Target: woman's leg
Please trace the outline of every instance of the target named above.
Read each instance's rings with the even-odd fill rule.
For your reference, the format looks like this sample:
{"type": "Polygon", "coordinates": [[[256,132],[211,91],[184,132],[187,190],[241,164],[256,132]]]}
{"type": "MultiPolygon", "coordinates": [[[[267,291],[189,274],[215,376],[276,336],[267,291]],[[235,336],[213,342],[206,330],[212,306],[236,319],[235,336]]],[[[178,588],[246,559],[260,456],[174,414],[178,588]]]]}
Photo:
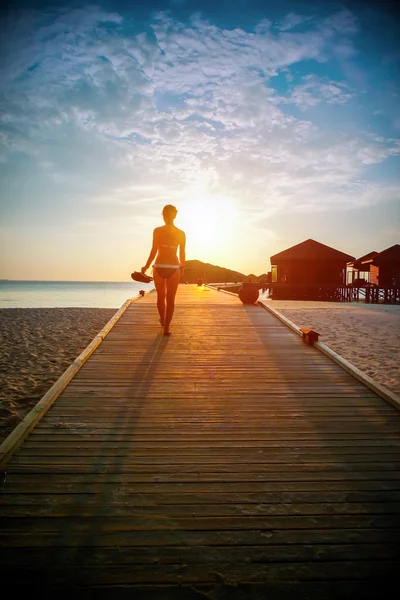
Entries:
{"type": "Polygon", "coordinates": [[[154,268],[153,273],[154,283],[156,288],[157,294],[157,306],[160,317],[160,322],[163,327],[165,323],[166,301],[166,282],[167,280],[159,275],[156,268],[154,268]]]}
{"type": "Polygon", "coordinates": [[[166,303],[166,314],[164,326],[164,335],[170,335],[169,327],[174,311],[176,291],[180,280],[180,271],[179,267],[174,274],[170,276],[167,280],[166,303]]]}

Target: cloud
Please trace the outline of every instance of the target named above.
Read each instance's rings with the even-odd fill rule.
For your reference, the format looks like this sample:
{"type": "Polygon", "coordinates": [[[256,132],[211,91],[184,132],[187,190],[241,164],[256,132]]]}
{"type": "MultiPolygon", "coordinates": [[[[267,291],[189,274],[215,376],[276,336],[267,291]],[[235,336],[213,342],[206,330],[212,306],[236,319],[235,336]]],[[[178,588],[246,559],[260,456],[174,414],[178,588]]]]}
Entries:
{"type": "Polygon", "coordinates": [[[290,30],[310,20],[310,17],[307,17],[303,16],[293,13],[289,13],[284,19],[282,23],[279,28],[281,31],[285,31],[290,30]]]}
{"type": "Polygon", "coordinates": [[[312,74],[302,78],[304,83],[298,85],[293,88],[288,98],[282,100],[296,105],[303,111],[315,106],[323,102],[330,104],[344,104],[356,96],[355,92],[352,89],[346,82],[323,79],[312,74]]]}
{"type": "Polygon", "coordinates": [[[302,20],[302,32],[292,30],[302,17],[290,13],[275,33],[269,21],[263,21],[253,30],[221,28],[196,14],[185,24],[164,13],[156,16],[148,28],[133,30],[124,17],[93,6],[78,10],[61,9],[43,14],[16,15],[9,25],[2,74],[2,110],[3,161],[16,153],[28,154],[54,183],[74,185],[100,206],[112,201],[122,207],[136,204],[139,210],[188,195],[188,190],[205,189],[205,193],[235,197],[250,220],[293,206],[297,210],[324,209],[339,198],[356,202],[357,192],[370,201],[375,190],[366,195],[362,177],[367,165],[381,162],[398,151],[395,141],[388,139],[375,140],[361,131],[357,134],[333,134],[313,124],[309,109],[318,104],[344,104],[358,95],[347,82],[318,77],[311,72],[296,86],[293,81],[286,101],[271,88],[269,78],[306,60],[308,64],[326,63],[340,45],[351,55],[353,45],[350,37],[358,31],[358,23],[347,9],[318,22],[302,20]],[[289,101],[307,113],[307,118],[296,118],[284,111],[289,101]]]}
{"type": "Polygon", "coordinates": [[[328,28],[332,28],[341,34],[356,34],[359,30],[359,26],[357,17],[352,12],[347,9],[343,9],[325,18],[322,24],[328,28]]]}

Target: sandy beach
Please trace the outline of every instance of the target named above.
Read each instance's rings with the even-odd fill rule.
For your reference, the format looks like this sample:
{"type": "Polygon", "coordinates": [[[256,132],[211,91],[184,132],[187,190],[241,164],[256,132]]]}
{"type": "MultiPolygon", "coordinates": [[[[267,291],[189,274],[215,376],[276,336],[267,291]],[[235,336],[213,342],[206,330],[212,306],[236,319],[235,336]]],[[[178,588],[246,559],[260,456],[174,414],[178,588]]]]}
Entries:
{"type": "Polygon", "coordinates": [[[22,309],[0,309],[0,443],[11,432],[104,326],[118,309],[74,308],[56,308],[22,309]]]}
{"type": "MultiPolygon", "coordinates": [[[[0,309],[0,442],[10,433],[115,313],[117,309],[73,308],[53,308],[49,309],[0,309]]],[[[271,301],[271,305],[299,326],[314,327],[321,335],[320,340],[378,382],[400,396],[400,306],[281,301],[271,301]]]]}

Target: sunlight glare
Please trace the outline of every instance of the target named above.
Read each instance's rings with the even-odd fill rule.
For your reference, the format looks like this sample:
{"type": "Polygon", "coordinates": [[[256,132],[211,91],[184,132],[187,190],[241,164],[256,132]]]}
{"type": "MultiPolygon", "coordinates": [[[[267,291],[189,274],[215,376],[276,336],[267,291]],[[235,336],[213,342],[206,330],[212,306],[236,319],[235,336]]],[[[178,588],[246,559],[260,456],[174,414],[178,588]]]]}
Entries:
{"type": "Polygon", "coordinates": [[[208,251],[212,252],[228,245],[232,237],[233,222],[236,215],[236,208],[233,200],[227,197],[215,196],[204,196],[195,198],[182,205],[179,211],[179,226],[185,231],[188,241],[195,252],[208,251]]]}

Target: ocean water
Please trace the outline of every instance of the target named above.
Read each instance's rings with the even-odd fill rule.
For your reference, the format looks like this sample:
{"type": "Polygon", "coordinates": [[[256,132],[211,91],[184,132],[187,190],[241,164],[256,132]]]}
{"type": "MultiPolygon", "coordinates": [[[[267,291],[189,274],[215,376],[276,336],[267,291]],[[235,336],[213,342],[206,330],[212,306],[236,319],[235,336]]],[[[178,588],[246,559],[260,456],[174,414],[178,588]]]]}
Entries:
{"type": "Polygon", "coordinates": [[[154,287],[152,283],[146,284],[132,281],[128,282],[98,282],[46,281],[7,281],[0,281],[0,308],[50,308],[59,307],[118,308],[129,298],[138,295],[140,290],[150,290],[154,287]]]}

